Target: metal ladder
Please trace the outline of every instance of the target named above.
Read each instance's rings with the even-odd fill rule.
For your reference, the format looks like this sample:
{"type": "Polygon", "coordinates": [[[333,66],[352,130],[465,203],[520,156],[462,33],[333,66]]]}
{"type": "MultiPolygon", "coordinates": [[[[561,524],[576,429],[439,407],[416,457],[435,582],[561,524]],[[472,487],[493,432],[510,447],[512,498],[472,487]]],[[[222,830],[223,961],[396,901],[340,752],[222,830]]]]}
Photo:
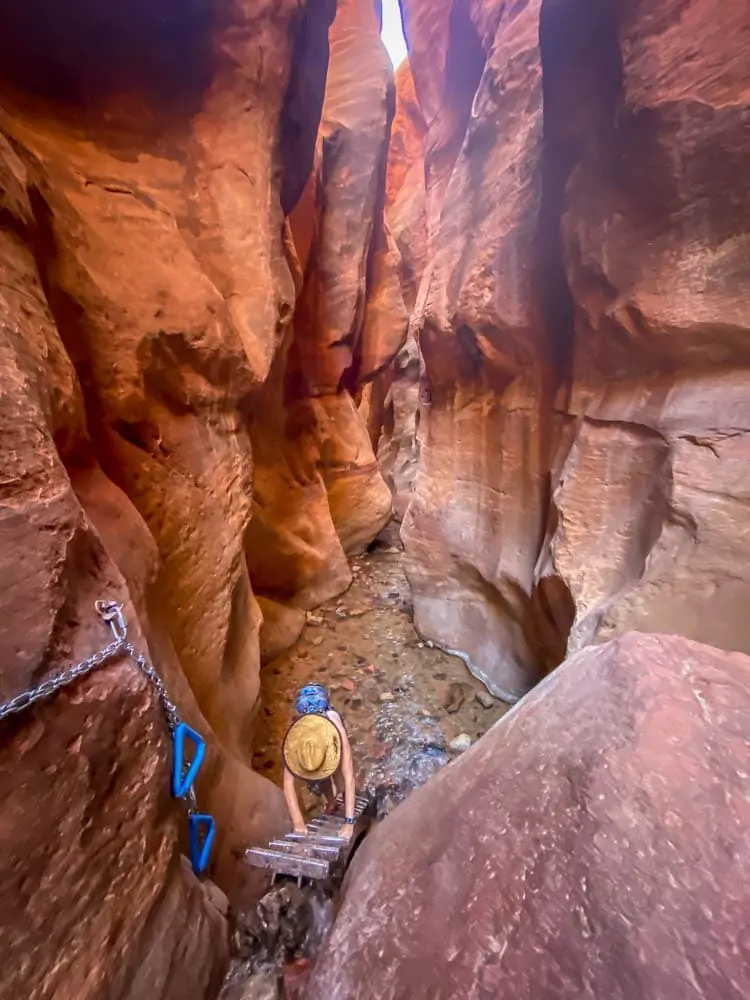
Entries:
{"type": "Polygon", "coordinates": [[[335,835],[344,821],[343,800],[340,794],[336,801],[336,813],[317,816],[308,822],[308,834],[287,833],[284,838],[272,840],[266,847],[255,847],[245,850],[244,859],[252,866],[271,870],[276,874],[284,874],[300,878],[327,879],[339,861],[345,861],[365,821],[363,815],[369,803],[368,797],[358,795],[355,799],[355,825],[353,838],[349,841],[335,835]]]}

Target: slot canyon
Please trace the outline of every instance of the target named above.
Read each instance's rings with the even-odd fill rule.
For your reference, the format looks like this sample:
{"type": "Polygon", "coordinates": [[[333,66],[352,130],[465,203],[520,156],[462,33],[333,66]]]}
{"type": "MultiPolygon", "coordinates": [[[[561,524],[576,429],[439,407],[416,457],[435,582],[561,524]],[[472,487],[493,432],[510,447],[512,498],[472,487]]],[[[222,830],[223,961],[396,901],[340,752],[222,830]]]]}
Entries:
{"type": "Polygon", "coordinates": [[[750,995],[750,171],[750,7],[745,0],[398,0],[408,55],[395,69],[383,44],[381,0],[4,1],[0,6],[0,879],[0,1000],[747,1000],[750,995]],[[325,682],[349,727],[359,786],[382,805],[349,868],[312,954],[242,979],[237,939],[272,880],[244,854],[292,830],[281,782],[281,746],[299,686],[325,682]],[[194,875],[185,806],[171,797],[174,717],[206,740],[194,795],[216,828],[206,875],[194,875]],[[117,620],[96,613],[97,601],[121,606],[130,646],[89,659],[117,639],[117,620]]]}

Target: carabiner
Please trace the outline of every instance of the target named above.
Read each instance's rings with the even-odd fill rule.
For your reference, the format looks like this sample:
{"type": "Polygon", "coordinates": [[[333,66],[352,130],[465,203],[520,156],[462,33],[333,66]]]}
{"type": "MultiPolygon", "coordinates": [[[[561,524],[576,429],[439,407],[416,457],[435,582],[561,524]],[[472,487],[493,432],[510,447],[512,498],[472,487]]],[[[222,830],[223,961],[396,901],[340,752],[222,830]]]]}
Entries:
{"type": "Polygon", "coordinates": [[[212,816],[208,814],[189,814],[189,838],[190,858],[193,870],[196,875],[201,875],[207,867],[215,835],[215,822],[212,816]],[[201,826],[205,827],[204,835],[201,843],[201,826]]]}
{"type": "Polygon", "coordinates": [[[202,737],[185,723],[181,722],[176,728],[173,735],[174,745],[173,771],[172,778],[172,793],[175,798],[183,798],[191,788],[205,756],[206,748],[205,742],[202,737]],[[186,763],[184,752],[184,745],[186,737],[193,741],[195,748],[193,758],[183,776],[186,763]]]}
{"type": "Polygon", "coordinates": [[[110,627],[116,641],[120,642],[125,640],[127,635],[127,624],[122,611],[122,605],[112,601],[96,600],[95,607],[97,612],[110,627]]]}

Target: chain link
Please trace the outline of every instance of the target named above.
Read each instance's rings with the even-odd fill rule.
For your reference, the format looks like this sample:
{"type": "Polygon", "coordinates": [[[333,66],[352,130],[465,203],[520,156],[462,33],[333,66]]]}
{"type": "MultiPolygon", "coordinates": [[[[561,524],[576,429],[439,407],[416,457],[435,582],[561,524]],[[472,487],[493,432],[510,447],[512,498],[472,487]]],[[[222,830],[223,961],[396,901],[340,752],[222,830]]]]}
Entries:
{"type": "Polygon", "coordinates": [[[161,678],[153,666],[148,662],[143,654],[137,651],[132,642],[125,642],[124,649],[154,687],[160,700],[170,733],[174,734],[175,729],[180,725],[181,720],[176,706],[169,697],[167,690],[161,678]]]}

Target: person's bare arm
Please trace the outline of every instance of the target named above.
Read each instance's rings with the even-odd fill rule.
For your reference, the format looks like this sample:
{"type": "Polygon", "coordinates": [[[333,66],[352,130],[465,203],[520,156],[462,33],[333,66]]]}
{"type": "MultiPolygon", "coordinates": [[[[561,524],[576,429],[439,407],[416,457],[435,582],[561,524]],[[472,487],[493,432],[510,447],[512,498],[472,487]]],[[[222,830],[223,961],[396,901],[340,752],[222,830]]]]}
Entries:
{"type": "Polygon", "coordinates": [[[300,808],[292,773],[285,766],[284,771],[284,794],[288,810],[296,833],[307,834],[308,830],[302,813],[300,808]]]}
{"type": "MultiPolygon", "coordinates": [[[[340,734],[342,749],[342,759],[341,770],[344,782],[344,800],[346,817],[354,817],[355,801],[355,780],[353,762],[350,743],[343,723],[337,713],[332,713],[332,719],[340,734]]],[[[338,832],[338,836],[351,839],[353,832],[353,824],[344,824],[338,832]]]]}

